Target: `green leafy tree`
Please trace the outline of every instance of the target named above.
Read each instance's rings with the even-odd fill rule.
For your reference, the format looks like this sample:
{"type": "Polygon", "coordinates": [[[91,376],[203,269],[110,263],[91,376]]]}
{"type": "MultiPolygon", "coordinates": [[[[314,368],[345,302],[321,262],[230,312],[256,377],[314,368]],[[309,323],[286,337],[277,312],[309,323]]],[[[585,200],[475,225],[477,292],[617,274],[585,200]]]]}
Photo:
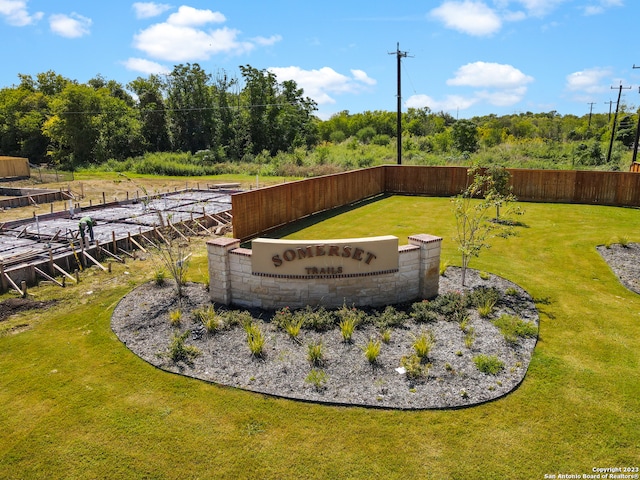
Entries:
{"type": "Polygon", "coordinates": [[[461,152],[475,153],[479,148],[479,137],[477,125],[472,121],[464,119],[463,120],[459,120],[453,124],[451,132],[454,148],[461,152]]]}
{"type": "Polygon", "coordinates": [[[210,86],[211,76],[207,73],[197,64],[176,65],[168,77],[167,92],[167,105],[169,109],[169,123],[174,149],[194,153],[199,150],[205,150],[216,146],[215,129],[215,117],[213,113],[213,104],[210,86]]]}
{"type": "Polygon", "coordinates": [[[151,75],[147,79],[139,77],[127,85],[136,95],[138,99],[138,103],[137,107],[139,112],[141,134],[144,140],[143,148],[148,151],[157,152],[170,151],[171,147],[168,128],[167,112],[164,98],[162,93],[164,85],[159,76],[151,75]]]}

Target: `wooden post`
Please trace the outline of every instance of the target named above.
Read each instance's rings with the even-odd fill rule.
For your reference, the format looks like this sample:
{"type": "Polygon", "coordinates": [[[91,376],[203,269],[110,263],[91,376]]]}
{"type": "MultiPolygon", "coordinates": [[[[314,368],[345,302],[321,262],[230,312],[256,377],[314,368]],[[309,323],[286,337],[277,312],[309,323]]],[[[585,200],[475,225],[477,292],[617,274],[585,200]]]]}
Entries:
{"type": "Polygon", "coordinates": [[[21,286],[22,298],[26,298],[27,294],[27,285],[26,281],[23,280],[21,283],[21,286]]]}
{"type": "Polygon", "coordinates": [[[78,269],[75,269],[76,284],[80,282],[80,278],[78,269]]]}
{"type": "Polygon", "coordinates": [[[112,263],[110,260],[107,264],[108,268],[108,273],[112,273],[112,263]]]}
{"type": "Polygon", "coordinates": [[[112,231],[112,249],[114,254],[117,254],[117,244],[115,231],[112,231]]]}
{"type": "Polygon", "coordinates": [[[102,192],[103,205],[106,204],[105,192],[102,192]]]}
{"type": "Polygon", "coordinates": [[[2,291],[4,293],[7,289],[7,282],[5,277],[4,264],[0,262],[0,283],[2,291]]]}

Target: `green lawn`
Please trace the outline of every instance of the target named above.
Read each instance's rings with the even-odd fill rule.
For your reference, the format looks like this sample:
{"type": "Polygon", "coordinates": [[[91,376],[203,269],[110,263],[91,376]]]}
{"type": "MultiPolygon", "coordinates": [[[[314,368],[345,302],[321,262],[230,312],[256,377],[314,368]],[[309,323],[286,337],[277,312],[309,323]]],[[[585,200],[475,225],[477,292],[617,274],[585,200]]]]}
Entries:
{"type": "MultiPolygon", "coordinates": [[[[82,283],[64,290],[48,286],[32,290],[37,299],[59,297],[60,303],[47,311],[18,316],[0,324],[0,446],[0,478],[369,478],[540,479],[546,474],[591,473],[593,467],[640,466],[640,384],[639,380],[640,297],[622,287],[594,248],[620,235],[637,243],[640,212],[635,209],[547,204],[522,204],[526,211],[518,237],[494,240],[494,246],[472,261],[471,267],[501,275],[523,286],[537,301],[541,316],[541,335],[525,381],[513,394],[488,404],[462,410],[405,412],[322,406],[272,398],[197,381],[157,370],[131,354],[109,329],[110,313],[120,298],[135,285],[152,277],[153,265],[149,260],[115,266],[111,275],[93,270],[84,274],[82,283]]],[[[403,244],[411,233],[429,233],[443,236],[443,257],[453,265],[461,263],[452,239],[454,228],[452,206],[447,198],[389,197],[291,234],[289,238],[332,238],[395,234],[403,244]]],[[[206,279],[206,255],[199,245],[190,273],[199,281],[206,279]]]]}

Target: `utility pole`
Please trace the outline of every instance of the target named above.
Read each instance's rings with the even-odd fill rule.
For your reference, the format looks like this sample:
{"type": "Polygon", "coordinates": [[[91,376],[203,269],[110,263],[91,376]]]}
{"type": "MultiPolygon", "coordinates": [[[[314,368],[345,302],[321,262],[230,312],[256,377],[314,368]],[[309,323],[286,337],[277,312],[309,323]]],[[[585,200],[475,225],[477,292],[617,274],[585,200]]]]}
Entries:
{"type": "Polygon", "coordinates": [[[401,59],[408,56],[408,53],[399,50],[399,41],[395,52],[387,52],[391,55],[396,55],[397,59],[397,134],[397,164],[401,166],[402,156],[402,107],[401,84],[401,59]]]}
{"type": "MultiPolygon", "coordinates": [[[[632,160],[632,164],[636,162],[638,150],[638,145],[640,141],[640,108],[638,111],[638,116],[636,133],[633,150],[632,160]]],[[[633,68],[633,69],[637,69],[640,68],[640,66],[636,66],[634,63],[633,68]]],[[[639,94],[640,92],[640,86],[639,88],[639,94]]]]}
{"type": "Polygon", "coordinates": [[[591,105],[590,106],[590,109],[588,123],[588,128],[590,129],[592,117],[593,104],[594,106],[595,102],[591,102],[587,104],[591,105]]]}
{"type": "Polygon", "coordinates": [[[612,107],[613,101],[610,100],[610,101],[604,103],[609,105],[609,109],[608,120],[610,123],[611,119],[612,107]]]}
{"type": "MultiPolygon", "coordinates": [[[[616,109],[612,128],[611,137],[607,157],[607,163],[610,163],[613,145],[616,127],[617,117],[618,115],[622,89],[630,89],[633,87],[623,87],[620,82],[616,109]]],[[[611,89],[616,89],[612,85],[611,89]]]]}

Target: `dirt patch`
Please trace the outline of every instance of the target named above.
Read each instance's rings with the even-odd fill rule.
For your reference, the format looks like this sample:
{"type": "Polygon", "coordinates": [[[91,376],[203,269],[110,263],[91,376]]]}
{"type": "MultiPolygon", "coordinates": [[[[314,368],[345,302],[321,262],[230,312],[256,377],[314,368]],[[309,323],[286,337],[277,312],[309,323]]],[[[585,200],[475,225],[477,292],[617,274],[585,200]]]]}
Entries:
{"type": "Polygon", "coordinates": [[[47,308],[56,303],[53,301],[35,301],[28,298],[10,298],[1,302],[0,303],[0,321],[5,321],[12,315],[23,311],[47,308]]]}

